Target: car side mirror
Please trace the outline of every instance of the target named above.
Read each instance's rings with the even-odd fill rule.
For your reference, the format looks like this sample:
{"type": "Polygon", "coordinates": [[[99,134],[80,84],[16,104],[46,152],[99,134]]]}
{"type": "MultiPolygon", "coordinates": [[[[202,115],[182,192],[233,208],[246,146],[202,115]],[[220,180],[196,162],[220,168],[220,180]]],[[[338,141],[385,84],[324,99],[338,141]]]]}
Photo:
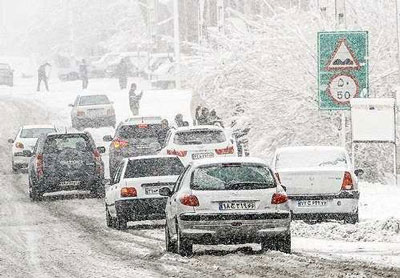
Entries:
{"type": "Polygon", "coordinates": [[[69,107],[74,107],[74,105],[72,104],[68,104],[69,107]]]}
{"type": "Polygon", "coordinates": [[[356,169],[355,171],[354,169],[354,174],[358,177],[362,176],[364,173],[365,172],[361,169],[356,169]]]}
{"type": "Polygon", "coordinates": [[[170,197],[172,194],[172,192],[170,188],[168,187],[164,187],[159,189],[159,193],[161,196],[170,197]]]}
{"type": "Polygon", "coordinates": [[[32,151],[28,150],[23,150],[23,156],[28,157],[32,157],[33,155],[32,151]]]}
{"type": "Polygon", "coordinates": [[[111,142],[113,139],[114,138],[110,135],[106,135],[103,137],[103,141],[106,142],[111,142]]]}
{"type": "Polygon", "coordinates": [[[8,139],[8,143],[13,144],[14,142],[14,140],[12,139],[8,139]]]}
{"type": "Polygon", "coordinates": [[[106,152],[106,148],[103,146],[99,146],[101,147],[97,147],[97,150],[100,151],[98,152],[102,154],[106,152]]]}

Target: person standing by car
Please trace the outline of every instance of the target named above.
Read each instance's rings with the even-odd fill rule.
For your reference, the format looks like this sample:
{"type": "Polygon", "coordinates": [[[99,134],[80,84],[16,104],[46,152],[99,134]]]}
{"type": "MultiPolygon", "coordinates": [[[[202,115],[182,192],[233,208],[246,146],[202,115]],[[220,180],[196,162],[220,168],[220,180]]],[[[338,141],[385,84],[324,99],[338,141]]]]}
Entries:
{"type": "Polygon", "coordinates": [[[180,127],[189,126],[189,123],[188,122],[183,120],[183,115],[179,113],[179,115],[178,113],[175,117],[175,122],[177,127],[180,127]]]}
{"type": "Polygon", "coordinates": [[[161,128],[158,133],[158,141],[162,147],[164,146],[166,137],[169,130],[170,129],[168,120],[167,119],[163,119],[161,122],[161,128]]]}
{"type": "Polygon", "coordinates": [[[46,91],[49,91],[48,82],[48,76],[46,72],[47,67],[48,67],[52,66],[47,62],[43,64],[38,68],[38,82],[37,89],[38,93],[40,90],[40,86],[42,81],[43,81],[45,85],[46,91]]]}
{"type": "Polygon", "coordinates": [[[131,111],[133,116],[139,115],[140,101],[143,95],[143,91],[141,91],[141,93],[137,95],[136,96],[136,91],[137,87],[136,83],[132,83],[131,86],[129,93],[129,103],[131,111]]]}
{"type": "Polygon", "coordinates": [[[85,59],[82,59],[82,62],[79,68],[80,79],[82,80],[82,89],[87,89],[88,85],[88,73],[87,64],[85,59]]]}
{"type": "Polygon", "coordinates": [[[126,89],[127,85],[128,67],[128,66],[124,58],[123,57],[117,67],[117,77],[118,75],[120,89],[126,89]]]}
{"type": "Polygon", "coordinates": [[[195,116],[198,125],[208,125],[210,124],[210,120],[209,118],[210,114],[208,108],[199,106],[196,108],[196,112],[195,116]]]}

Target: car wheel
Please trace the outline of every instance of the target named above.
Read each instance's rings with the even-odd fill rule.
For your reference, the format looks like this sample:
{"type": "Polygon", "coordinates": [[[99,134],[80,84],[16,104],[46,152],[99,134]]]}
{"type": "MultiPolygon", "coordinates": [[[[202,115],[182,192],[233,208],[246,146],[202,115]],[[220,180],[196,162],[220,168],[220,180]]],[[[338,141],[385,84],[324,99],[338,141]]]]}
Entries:
{"type": "Polygon", "coordinates": [[[13,162],[12,163],[12,172],[14,173],[18,173],[18,171],[19,169],[15,166],[13,162]]]}
{"type": "Polygon", "coordinates": [[[262,251],[273,250],[277,250],[277,246],[276,242],[277,238],[275,237],[264,237],[261,241],[261,247],[262,251]]]}
{"type": "Polygon", "coordinates": [[[30,189],[29,194],[30,197],[33,202],[41,201],[43,198],[43,192],[40,192],[35,185],[31,183],[30,185],[30,189]]]}
{"type": "Polygon", "coordinates": [[[110,214],[108,208],[107,204],[106,207],[106,223],[107,227],[111,227],[110,228],[114,227],[114,223],[113,219],[110,214]]]}
{"type": "Polygon", "coordinates": [[[193,246],[192,242],[191,242],[182,235],[181,231],[178,226],[177,229],[177,239],[178,237],[177,244],[177,252],[182,256],[183,256],[187,257],[192,255],[193,253],[193,246]]]}
{"type": "Polygon", "coordinates": [[[168,226],[166,223],[165,228],[165,235],[166,251],[169,252],[176,253],[176,243],[171,240],[169,232],[168,226]]]}
{"type": "Polygon", "coordinates": [[[276,246],[276,250],[285,253],[290,254],[291,252],[291,235],[290,233],[288,234],[284,234],[286,235],[276,237],[276,241],[275,242],[276,246]]]}
{"type": "Polygon", "coordinates": [[[356,213],[345,216],[344,221],[347,224],[355,224],[359,222],[359,218],[358,209],[356,213]]]}
{"type": "Polygon", "coordinates": [[[115,224],[115,228],[118,230],[126,230],[127,228],[127,220],[126,218],[122,216],[118,216],[118,213],[117,216],[115,220],[116,221],[115,224]]]}

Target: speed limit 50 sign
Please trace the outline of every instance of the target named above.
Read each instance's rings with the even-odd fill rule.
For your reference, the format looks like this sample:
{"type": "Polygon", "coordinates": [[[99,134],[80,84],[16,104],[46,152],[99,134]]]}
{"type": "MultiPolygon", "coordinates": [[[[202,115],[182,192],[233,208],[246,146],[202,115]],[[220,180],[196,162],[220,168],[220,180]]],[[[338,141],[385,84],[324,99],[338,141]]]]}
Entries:
{"type": "Polygon", "coordinates": [[[318,32],[318,79],[319,101],[319,108],[325,110],[350,110],[350,99],[360,97],[368,97],[368,32],[318,32]]]}

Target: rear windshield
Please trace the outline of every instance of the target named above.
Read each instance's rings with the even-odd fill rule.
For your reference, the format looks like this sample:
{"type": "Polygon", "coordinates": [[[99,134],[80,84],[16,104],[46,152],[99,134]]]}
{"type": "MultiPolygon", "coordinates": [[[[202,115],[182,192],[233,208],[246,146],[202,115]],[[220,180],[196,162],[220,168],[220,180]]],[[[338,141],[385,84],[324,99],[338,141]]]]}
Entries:
{"type": "Polygon", "coordinates": [[[193,131],[185,131],[177,132],[174,137],[174,143],[178,145],[188,145],[205,144],[209,144],[222,143],[226,141],[226,138],[224,132],[220,130],[197,130],[193,131]]]}
{"type": "Polygon", "coordinates": [[[184,167],[181,161],[177,158],[173,157],[174,158],[158,158],[150,159],[130,160],[127,166],[124,177],[127,178],[135,178],[157,176],[162,176],[179,175],[184,171],[184,167]]]}
{"type": "Polygon", "coordinates": [[[160,132],[161,128],[161,124],[142,124],[140,125],[124,125],[119,128],[118,133],[118,137],[126,139],[133,138],[141,139],[148,138],[156,138],[158,141],[158,136],[160,132]]]}
{"type": "Polygon", "coordinates": [[[276,187],[275,181],[271,172],[268,168],[262,165],[236,164],[223,164],[221,165],[209,166],[197,168],[194,172],[192,176],[191,189],[198,190],[248,190],[272,188],[276,187]]]}
{"type": "Polygon", "coordinates": [[[320,168],[335,167],[346,167],[347,165],[346,155],[343,151],[333,150],[309,149],[307,150],[300,150],[286,151],[278,154],[276,158],[275,167],[277,170],[282,169],[305,168],[316,167],[320,168]]]}
{"type": "Polygon", "coordinates": [[[38,138],[42,135],[57,131],[53,128],[32,128],[28,129],[22,129],[20,136],[22,138],[38,138]]]}
{"type": "Polygon", "coordinates": [[[110,104],[110,102],[107,96],[103,95],[95,95],[91,96],[81,96],[79,102],[79,106],[84,106],[97,105],[110,104]]]}
{"type": "Polygon", "coordinates": [[[62,136],[49,136],[46,140],[44,146],[44,153],[57,153],[66,150],[88,151],[92,151],[92,148],[89,140],[86,136],[82,135],[70,135],[66,136],[64,135],[62,136]]]}

